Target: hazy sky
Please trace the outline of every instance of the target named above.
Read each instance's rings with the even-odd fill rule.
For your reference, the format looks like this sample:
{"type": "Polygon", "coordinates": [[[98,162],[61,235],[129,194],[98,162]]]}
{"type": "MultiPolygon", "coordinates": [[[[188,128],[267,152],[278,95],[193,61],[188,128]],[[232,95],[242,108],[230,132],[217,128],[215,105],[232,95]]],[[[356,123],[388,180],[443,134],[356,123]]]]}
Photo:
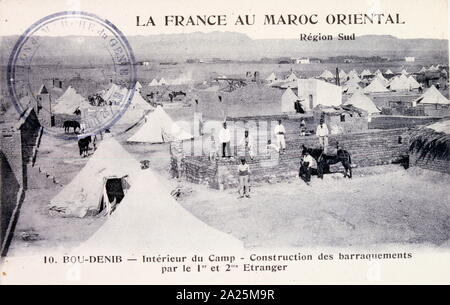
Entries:
{"type": "Polygon", "coordinates": [[[322,33],[335,35],[339,33],[362,35],[369,34],[388,34],[401,38],[431,38],[448,39],[448,0],[350,0],[342,1],[316,0],[200,0],[181,1],[169,0],[157,1],[151,0],[102,1],[96,0],[0,0],[0,35],[20,34],[28,27],[39,19],[56,12],[67,10],[78,10],[87,11],[105,18],[112,22],[126,35],[143,35],[154,34],[223,31],[233,31],[245,33],[254,38],[298,38],[301,33],[312,34],[322,33]],[[406,24],[400,25],[327,25],[324,20],[327,15],[339,13],[345,14],[366,13],[375,13],[394,14],[399,13],[406,24]],[[165,15],[198,15],[210,15],[214,14],[227,15],[228,26],[165,27],[162,22],[165,15]],[[265,14],[286,14],[305,15],[318,14],[320,23],[316,25],[289,26],[285,25],[272,26],[262,25],[265,14]],[[237,26],[233,24],[238,15],[256,15],[256,24],[251,26],[237,26]],[[158,26],[154,27],[136,27],[136,15],[145,20],[152,15],[158,26]]]}

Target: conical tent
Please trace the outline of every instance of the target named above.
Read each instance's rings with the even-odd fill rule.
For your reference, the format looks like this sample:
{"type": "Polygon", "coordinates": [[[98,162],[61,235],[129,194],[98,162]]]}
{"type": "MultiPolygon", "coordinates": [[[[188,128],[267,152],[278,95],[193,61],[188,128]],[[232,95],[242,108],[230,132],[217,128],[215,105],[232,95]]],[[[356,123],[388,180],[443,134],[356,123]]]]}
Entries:
{"type": "Polygon", "coordinates": [[[409,74],[404,68],[401,72],[402,75],[408,76],[409,74]]]}
{"type": "Polygon", "coordinates": [[[354,69],[350,71],[347,76],[350,78],[359,78],[359,76],[356,70],[355,71],[354,69]]]}
{"type": "Polygon", "coordinates": [[[132,125],[140,121],[148,112],[153,110],[154,107],[144,100],[139,91],[135,90],[132,100],[125,112],[117,123],[117,124],[132,125]]]}
{"type": "Polygon", "coordinates": [[[292,72],[286,79],[286,81],[293,82],[291,81],[296,81],[298,79],[294,72],[292,72]]]}
{"type": "Polygon", "coordinates": [[[410,90],[410,85],[408,79],[408,77],[403,74],[402,74],[399,76],[394,78],[390,81],[389,86],[390,90],[401,91],[410,90]]]}
{"type": "Polygon", "coordinates": [[[375,78],[378,79],[383,86],[387,86],[389,82],[383,75],[382,73],[377,73],[379,74],[376,74],[375,78]]]}
{"type": "Polygon", "coordinates": [[[385,88],[381,82],[376,78],[374,78],[370,84],[366,87],[364,89],[364,93],[374,93],[389,92],[389,90],[385,88]]]}
{"type": "Polygon", "coordinates": [[[382,73],[378,68],[374,73],[375,75],[379,74],[383,74],[382,73]]]}
{"type": "Polygon", "coordinates": [[[433,65],[427,70],[430,71],[438,71],[439,70],[438,67],[437,67],[433,65]]]}
{"type": "Polygon", "coordinates": [[[161,78],[159,82],[159,85],[168,85],[167,81],[163,78],[161,78]]]}
{"type": "Polygon", "coordinates": [[[299,100],[298,96],[293,92],[291,88],[288,88],[283,94],[281,98],[282,106],[282,112],[291,112],[295,111],[294,103],[298,100],[299,100]]]}
{"type": "Polygon", "coordinates": [[[142,84],[138,81],[137,81],[134,88],[138,90],[140,90],[142,88],[142,84]]]}
{"type": "Polygon", "coordinates": [[[419,104],[438,104],[449,105],[450,101],[444,96],[439,91],[435,86],[431,86],[424,94],[417,99],[413,101],[413,106],[417,106],[419,104]]]}
{"type": "Polygon", "coordinates": [[[352,94],[356,92],[357,91],[362,89],[362,87],[359,82],[355,79],[350,79],[350,80],[346,82],[343,89],[346,94],[352,94]]]}
{"type": "Polygon", "coordinates": [[[275,73],[273,71],[266,79],[266,81],[271,82],[273,82],[277,80],[277,77],[275,73]]]}
{"type": "Polygon", "coordinates": [[[140,166],[139,162],[135,159],[112,137],[108,137],[99,144],[97,149],[83,168],[70,183],[65,186],[50,202],[49,208],[52,211],[66,217],[83,217],[97,214],[101,211],[102,203],[109,199],[105,195],[105,185],[108,179],[125,179],[123,183],[132,185],[140,166]]]}
{"type": "Polygon", "coordinates": [[[391,75],[394,73],[389,69],[388,68],[385,72],[386,75],[391,75]]]}
{"type": "Polygon", "coordinates": [[[189,139],[194,137],[189,133],[177,125],[163,109],[161,106],[157,106],[154,111],[147,115],[145,124],[131,137],[126,141],[130,142],[151,143],[160,143],[172,141],[177,141],[189,139]]]}
{"type": "Polygon", "coordinates": [[[361,82],[361,78],[356,74],[350,74],[349,72],[348,76],[349,80],[352,80],[357,82],[361,82]]]}
{"type": "Polygon", "coordinates": [[[409,76],[407,79],[409,88],[411,89],[409,90],[417,89],[421,87],[421,86],[416,80],[413,76],[409,76]]]}
{"type": "Polygon", "coordinates": [[[356,91],[345,104],[348,105],[352,105],[355,107],[362,109],[366,111],[370,114],[376,113],[380,113],[380,111],[369,97],[365,95],[360,91],[356,91]]]}
{"type": "Polygon", "coordinates": [[[86,99],[82,96],[77,93],[75,89],[69,86],[63,94],[55,101],[56,105],[53,106],[52,109],[54,113],[65,114],[73,114],[75,110],[79,109],[83,109],[92,108],[86,99]]]}
{"type": "Polygon", "coordinates": [[[364,78],[366,76],[370,76],[373,74],[369,71],[371,70],[365,69],[366,70],[362,71],[361,76],[361,78],[364,78]]]}
{"type": "Polygon", "coordinates": [[[159,86],[159,82],[155,79],[154,79],[147,85],[150,86],[159,86]]]}
{"type": "Polygon", "coordinates": [[[340,79],[344,79],[348,77],[347,73],[343,70],[340,70],[339,73],[339,77],[340,79]]]}
{"type": "Polygon", "coordinates": [[[319,78],[330,79],[334,78],[334,76],[330,71],[326,70],[319,76],[319,78]]]}
{"type": "Polygon", "coordinates": [[[204,223],[180,205],[170,194],[170,189],[166,180],[149,169],[141,170],[137,179],[120,205],[110,217],[107,222],[78,249],[78,253],[114,250],[124,254],[139,251],[149,251],[153,253],[165,252],[169,249],[175,253],[180,254],[216,253],[218,251],[238,251],[244,249],[241,241],[204,223]]]}
{"type": "Polygon", "coordinates": [[[428,71],[428,69],[424,67],[422,67],[419,71],[419,73],[424,73],[428,71]]]}
{"type": "Polygon", "coordinates": [[[128,94],[128,89],[115,84],[112,84],[108,90],[102,95],[102,98],[108,103],[110,103],[116,105],[122,104],[125,100],[128,94]]]}

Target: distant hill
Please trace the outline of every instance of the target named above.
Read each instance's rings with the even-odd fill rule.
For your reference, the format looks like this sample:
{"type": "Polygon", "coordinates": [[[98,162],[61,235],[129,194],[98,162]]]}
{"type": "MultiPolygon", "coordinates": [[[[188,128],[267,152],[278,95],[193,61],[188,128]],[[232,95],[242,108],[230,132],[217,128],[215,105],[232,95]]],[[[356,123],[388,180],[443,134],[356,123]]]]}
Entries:
{"type": "MultiPolygon", "coordinates": [[[[304,42],[297,39],[252,39],[244,34],[232,32],[217,32],[205,33],[195,32],[197,33],[138,36],[132,36],[128,38],[138,61],[147,60],[168,60],[183,61],[190,58],[207,59],[214,58],[231,59],[235,60],[240,59],[245,60],[254,59],[258,60],[263,57],[304,56],[325,57],[346,55],[399,57],[408,56],[414,56],[418,58],[437,59],[446,59],[448,55],[448,41],[433,39],[401,39],[388,35],[369,35],[357,37],[355,41],[332,41],[304,42]]],[[[57,60],[67,63],[91,62],[100,59],[98,40],[92,37],[82,37],[71,36],[66,38],[58,37],[45,37],[41,40],[47,50],[58,50],[50,55],[57,60]]],[[[1,62],[5,62],[18,36],[7,36],[0,39],[0,56],[1,62]]]]}

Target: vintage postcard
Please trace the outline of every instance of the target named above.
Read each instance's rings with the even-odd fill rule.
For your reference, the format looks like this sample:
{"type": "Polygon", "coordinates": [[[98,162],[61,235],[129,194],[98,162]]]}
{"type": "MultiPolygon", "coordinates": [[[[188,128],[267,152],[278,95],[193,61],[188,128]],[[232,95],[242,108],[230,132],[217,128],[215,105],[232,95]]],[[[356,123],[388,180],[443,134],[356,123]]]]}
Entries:
{"type": "MultiPolygon", "coordinates": [[[[449,15],[448,0],[351,0],[346,2],[283,0],[275,1],[155,0],[106,1],[102,0],[32,1],[0,0],[0,284],[404,284],[450,284],[450,185],[449,15]]],[[[258,293],[247,298],[270,298],[270,294],[258,293]]]]}

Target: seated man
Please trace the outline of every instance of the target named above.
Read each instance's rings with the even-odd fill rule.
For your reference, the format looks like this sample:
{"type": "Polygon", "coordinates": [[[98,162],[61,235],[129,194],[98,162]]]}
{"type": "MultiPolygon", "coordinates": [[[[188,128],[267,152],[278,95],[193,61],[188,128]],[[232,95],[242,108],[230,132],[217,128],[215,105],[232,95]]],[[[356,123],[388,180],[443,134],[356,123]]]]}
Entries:
{"type": "Polygon", "coordinates": [[[310,185],[311,177],[313,173],[317,172],[317,164],[315,159],[307,152],[305,152],[305,154],[302,159],[301,164],[299,171],[299,177],[306,182],[307,185],[310,185]]]}

